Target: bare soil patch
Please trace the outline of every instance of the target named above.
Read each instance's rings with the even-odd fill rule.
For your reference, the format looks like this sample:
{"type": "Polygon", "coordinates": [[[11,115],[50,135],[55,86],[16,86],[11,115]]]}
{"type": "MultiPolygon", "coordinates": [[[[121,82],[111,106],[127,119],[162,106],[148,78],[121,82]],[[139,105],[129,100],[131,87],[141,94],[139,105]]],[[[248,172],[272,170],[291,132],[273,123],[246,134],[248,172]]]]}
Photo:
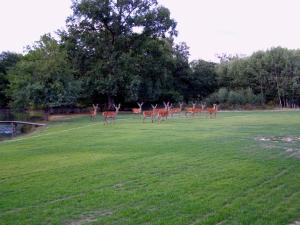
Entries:
{"type": "Polygon", "coordinates": [[[291,157],[295,157],[300,158],[300,137],[294,136],[272,136],[268,137],[256,137],[255,140],[260,143],[261,143],[264,148],[267,149],[279,149],[283,151],[291,157]]]}
{"type": "Polygon", "coordinates": [[[300,220],[298,221],[296,221],[290,224],[287,225],[300,225],[300,220]]]}
{"type": "Polygon", "coordinates": [[[290,136],[273,136],[269,137],[257,137],[256,139],[257,141],[268,142],[284,142],[288,143],[300,141],[300,137],[290,136]]]}
{"type": "Polygon", "coordinates": [[[102,210],[98,211],[92,211],[82,215],[76,220],[74,220],[70,222],[66,223],[66,225],[80,225],[88,223],[96,222],[98,217],[108,216],[112,215],[112,211],[108,210],[102,210]]]}
{"type": "Polygon", "coordinates": [[[86,116],[90,115],[87,113],[81,113],[79,114],[66,114],[50,115],[49,117],[49,121],[61,121],[75,118],[80,117],[85,115],[86,116]]]}

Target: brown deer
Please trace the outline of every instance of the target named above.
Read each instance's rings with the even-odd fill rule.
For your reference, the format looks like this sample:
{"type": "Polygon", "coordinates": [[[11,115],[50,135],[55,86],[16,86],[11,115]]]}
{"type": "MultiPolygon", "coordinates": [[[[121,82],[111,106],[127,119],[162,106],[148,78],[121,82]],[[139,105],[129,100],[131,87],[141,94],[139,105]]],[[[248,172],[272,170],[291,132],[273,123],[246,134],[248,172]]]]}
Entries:
{"type": "Polygon", "coordinates": [[[165,107],[166,108],[158,110],[158,115],[157,113],[158,117],[158,123],[160,123],[161,119],[164,118],[167,120],[169,114],[170,108],[171,107],[170,102],[164,103],[166,102],[163,102],[165,107]]]}
{"type": "MultiPolygon", "coordinates": [[[[200,106],[201,104],[201,109],[200,107],[199,112],[200,116],[202,115],[200,114],[205,112],[206,104],[207,103],[201,103],[200,106]]],[[[204,113],[204,115],[205,115],[205,114],[204,113]]]]}
{"type": "Polygon", "coordinates": [[[186,115],[191,114],[193,117],[195,115],[196,109],[195,111],[196,107],[196,103],[192,103],[192,107],[189,107],[185,108],[185,115],[188,116],[186,115]]]}
{"type": "Polygon", "coordinates": [[[211,119],[212,118],[216,118],[217,111],[218,109],[217,108],[217,104],[213,104],[213,107],[209,107],[207,108],[207,112],[211,119]]]}
{"type": "Polygon", "coordinates": [[[112,119],[113,123],[114,122],[117,115],[119,111],[121,105],[119,104],[117,108],[114,103],[113,105],[115,109],[115,112],[111,111],[104,111],[102,114],[104,118],[104,125],[108,125],[108,119],[112,119]]]}
{"type": "Polygon", "coordinates": [[[142,112],[142,107],[144,103],[143,102],[141,103],[137,102],[137,103],[139,107],[140,108],[132,108],[132,112],[135,114],[139,114],[141,118],[142,112]]]}
{"type": "Polygon", "coordinates": [[[144,123],[146,118],[149,117],[151,118],[152,123],[153,123],[155,118],[157,114],[157,108],[156,110],[157,106],[157,103],[155,106],[151,104],[152,108],[152,110],[144,111],[143,112],[143,123],[144,123]]]}
{"type": "Polygon", "coordinates": [[[97,115],[98,105],[99,104],[95,105],[94,104],[92,105],[93,109],[90,113],[90,116],[91,120],[95,120],[97,115]]]}
{"type": "Polygon", "coordinates": [[[205,103],[202,103],[200,104],[201,108],[195,107],[194,112],[195,114],[200,116],[203,111],[204,113],[206,105],[205,103]]]}
{"type": "Polygon", "coordinates": [[[176,108],[171,108],[170,111],[170,116],[171,114],[172,118],[175,113],[179,113],[179,115],[182,111],[182,109],[183,103],[179,103],[179,109],[178,107],[176,108]]]}

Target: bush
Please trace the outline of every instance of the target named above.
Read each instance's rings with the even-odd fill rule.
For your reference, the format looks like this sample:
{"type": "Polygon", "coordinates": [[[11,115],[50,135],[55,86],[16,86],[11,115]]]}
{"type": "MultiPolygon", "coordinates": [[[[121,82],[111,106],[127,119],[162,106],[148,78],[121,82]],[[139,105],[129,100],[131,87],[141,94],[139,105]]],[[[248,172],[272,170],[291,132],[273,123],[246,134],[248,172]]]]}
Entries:
{"type": "Polygon", "coordinates": [[[219,103],[223,103],[227,102],[228,96],[229,94],[227,89],[226,88],[222,88],[218,90],[217,94],[216,98],[217,96],[217,102],[219,103]]]}
{"type": "Polygon", "coordinates": [[[247,108],[252,108],[251,106],[255,105],[259,105],[265,101],[261,95],[255,95],[252,90],[251,88],[236,90],[237,91],[231,90],[229,91],[225,88],[221,88],[216,92],[212,94],[208,97],[206,98],[206,102],[209,104],[213,104],[215,103],[223,105],[226,108],[240,108],[240,106],[244,106],[247,105],[247,108]]]}

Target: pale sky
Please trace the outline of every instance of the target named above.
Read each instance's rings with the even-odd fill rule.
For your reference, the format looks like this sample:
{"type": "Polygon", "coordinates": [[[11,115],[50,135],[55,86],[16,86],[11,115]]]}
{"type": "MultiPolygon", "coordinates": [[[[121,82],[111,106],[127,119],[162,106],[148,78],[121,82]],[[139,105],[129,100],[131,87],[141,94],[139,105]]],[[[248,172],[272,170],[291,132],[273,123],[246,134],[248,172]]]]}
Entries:
{"type": "MultiPolygon", "coordinates": [[[[280,46],[293,49],[300,48],[300,31],[299,27],[300,15],[299,11],[300,7],[300,0],[184,0],[157,0],[163,5],[170,9],[171,15],[178,23],[177,29],[179,34],[177,42],[185,41],[190,48],[190,59],[202,59],[212,61],[217,61],[216,54],[224,53],[249,55],[255,51],[260,50],[265,50],[271,47],[280,46]]],[[[26,45],[30,45],[35,41],[37,41],[41,35],[64,27],[66,18],[71,14],[71,0],[0,0],[0,52],[9,50],[21,53],[26,45]]]]}

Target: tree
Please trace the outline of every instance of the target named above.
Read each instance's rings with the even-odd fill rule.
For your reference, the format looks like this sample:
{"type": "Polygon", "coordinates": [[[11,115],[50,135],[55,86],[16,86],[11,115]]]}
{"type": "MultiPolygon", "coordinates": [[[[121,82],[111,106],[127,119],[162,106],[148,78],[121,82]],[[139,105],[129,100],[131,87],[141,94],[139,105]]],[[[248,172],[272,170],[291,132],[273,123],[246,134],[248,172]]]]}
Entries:
{"type": "Polygon", "coordinates": [[[9,83],[7,74],[9,70],[9,69],[13,68],[20,59],[21,59],[22,55],[10,52],[2,52],[0,55],[0,107],[4,107],[8,106],[9,101],[9,97],[6,93],[7,87],[8,89],[9,83]]]}
{"type": "Polygon", "coordinates": [[[276,47],[264,52],[262,51],[256,52],[249,57],[241,58],[236,58],[225,60],[220,64],[218,65],[217,70],[220,86],[226,87],[230,90],[237,90],[251,88],[255,95],[259,95],[258,99],[260,99],[262,105],[265,101],[274,103],[277,102],[279,106],[290,106],[299,100],[299,69],[300,64],[299,51],[284,49],[286,48],[276,47]]]}
{"type": "Polygon", "coordinates": [[[23,57],[9,73],[8,75],[10,83],[8,91],[12,100],[12,105],[16,108],[42,108],[47,111],[49,108],[59,106],[65,106],[75,104],[80,92],[80,83],[74,79],[71,65],[66,56],[66,52],[61,47],[58,42],[49,35],[44,35],[35,45],[30,48],[28,53],[23,57]]]}
{"type": "Polygon", "coordinates": [[[72,3],[73,15],[68,18],[67,22],[68,32],[63,32],[62,37],[68,49],[69,56],[74,59],[78,76],[83,80],[83,85],[86,98],[97,99],[101,99],[106,98],[109,106],[111,106],[115,98],[125,98],[124,100],[130,100],[138,97],[136,92],[127,92],[132,88],[138,92],[141,82],[141,75],[143,67],[136,63],[142,60],[136,60],[143,51],[146,57],[151,54],[156,58],[155,54],[161,52],[161,48],[167,41],[172,41],[172,37],[176,35],[176,22],[170,18],[170,13],[168,9],[158,5],[157,0],[85,0],[79,1],[77,0],[72,3]],[[147,52],[147,48],[151,48],[151,52],[147,52]],[[150,47],[154,42],[156,46],[150,47]]]}
{"type": "Polygon", "coordinates": [[[190,75],[189,82],[189,86],[188,91],[190,96],[188,97],[193,99],[197,99],[201,98],[202,99],[206,97],[212,93],[218,88],[217,79],[217,75],[215,71],[216,64],[215,63],[209,62],[202,60],[198,60],[196,61],[192,61],[190,65],[192,71],[190,75]]]}

